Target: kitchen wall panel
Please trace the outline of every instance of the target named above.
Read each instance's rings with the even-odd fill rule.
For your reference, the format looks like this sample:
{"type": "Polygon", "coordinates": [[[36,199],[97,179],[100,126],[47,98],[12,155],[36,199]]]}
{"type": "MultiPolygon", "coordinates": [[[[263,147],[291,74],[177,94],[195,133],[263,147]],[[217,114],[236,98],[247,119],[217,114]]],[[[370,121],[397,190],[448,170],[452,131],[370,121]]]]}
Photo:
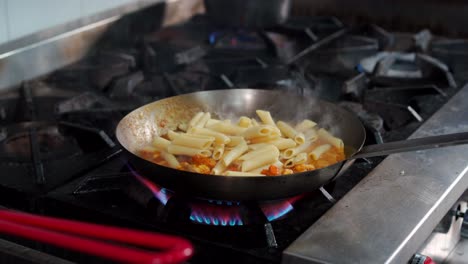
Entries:
{"type": "Polygon", "coordinates": [[[32,33],[39,31],[84,17],[108,10],[119,6],[138,1],[142,2],[142,0],[0,0],[0,44],[23,37],[32,33]]]}
{"type": "Polygon", "coordinates": [[[6,0],[0,0],[0,43],[5,42],[9,39],[8,36],[8,24],[6,6],[6,0]]]}
{"type": "Polygon", "coordinates": [[[9,29],[9,36],[10,40],[56,25],[79,18],[81,15],[81,0],[68,0],[64,1],[60,0],[42,0],[38,1],[32,0],[7,0],[7,6],[9,29]]]}
{"type": "Polygon", "coordinates": [[[92,15],[92,14],[107,10],[118,6],[132,2],[138,0],[98,0],[100,1],[92,0],[81,0],[82,2],[82,16],[92,15]]]}

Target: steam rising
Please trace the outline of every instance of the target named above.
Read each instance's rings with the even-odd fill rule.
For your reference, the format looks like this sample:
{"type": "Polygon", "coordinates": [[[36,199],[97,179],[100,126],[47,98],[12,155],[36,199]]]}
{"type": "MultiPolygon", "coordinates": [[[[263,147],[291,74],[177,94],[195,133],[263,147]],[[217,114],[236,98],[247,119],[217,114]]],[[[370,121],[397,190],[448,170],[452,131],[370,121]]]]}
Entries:
{"type": "Polygon", "coordinates": [[[272,115],[275,121],[283,120],[293,125],[298,123],[305,119],[310,119],[317,122],[320,126],[325,128],[334,135],[339,136],[343,134],[339,124],[341,117],[336,112],[334,108],[323,104],[319,98],[323,88],[322,83],[316,80],[312,82],[306,81],[306,77],[303,71],[296,71],[297,75],[292,84],[288,84],[286,89],[266,92],[259,90],[243,90],[243,92],[238,93],[229,91],[224,98],[220,98],[220,102],[214,102],[214,105],[208,110],[212,113],[216,113],[217,117],[224,120],[229,119],[234,122],[238,120],[240,116],[254,117],[258,120],[255,110],[259,109],[269,111],[272,115]],[[236,96],[229,95],[230,92],[235,95],[236,96]]]}

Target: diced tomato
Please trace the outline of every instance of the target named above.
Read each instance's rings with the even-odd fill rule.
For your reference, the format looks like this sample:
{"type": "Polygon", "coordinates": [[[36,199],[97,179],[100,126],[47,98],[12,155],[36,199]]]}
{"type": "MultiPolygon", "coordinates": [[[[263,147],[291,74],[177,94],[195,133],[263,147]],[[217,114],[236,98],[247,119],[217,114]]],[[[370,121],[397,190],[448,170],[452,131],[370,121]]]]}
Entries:
{"type": "Polygon", "coordinates": [[[274,165],[270,165],[269,168],[270,173],[273,175],[279,175],[280,173],[280,171],[278,167],[274,165]]]}
{"type": "Polygon", "coordinates": [[[240,166],[237,164],[232,164],[228,166],[226,170],[233,171],[240,171],[240,166]]]}
{"type": "Polygon", "coordinates": [[[192,157],[192,163],[198,165],[205,165],[209,167],[211,170],[216,164],[216,160],[213,159],[208,157],[204,157],[200,155],[196,155],[192,157]]]}
{"type": "Polygon", "coordinates": [[[277,166],[273,165],[270,165],[268,169],[265,169],[260,172],[263,174],[269,176],[277,176],[281,174],[280,170],[277,166]]]}
{"type": "Polygon", "coordinates": [[[311,164],[298,164],[293,167],[293,171],[296,172],[301,172],[313,170],[315,169],[315,166],[311,164]]]}

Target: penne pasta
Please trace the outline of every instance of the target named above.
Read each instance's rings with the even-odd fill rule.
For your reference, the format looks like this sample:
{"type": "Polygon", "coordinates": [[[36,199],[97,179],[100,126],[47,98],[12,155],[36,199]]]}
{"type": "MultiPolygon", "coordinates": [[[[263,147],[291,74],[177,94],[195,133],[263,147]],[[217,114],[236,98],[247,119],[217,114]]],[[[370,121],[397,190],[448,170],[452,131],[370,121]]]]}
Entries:
{"type": "Polygon", "coordinates": [[[306,153],[303,152],[298,154],[293,158],[294,165],[301,164],[307,163],[306,162],[308,157],[306,153]]]}
{"type": "Polygon", "coordinates": [[[286,149],[283,153],[283,158],[288,159],[289,159],[297,155],[297,154],[305,151],[310,147],[311,143],[312,142],[307,142],[294,148],[290,148],[286,149]]]}
{"type": "Polygon", "coordinates": [[[269,164],[268,164],[264,166],[257,168],[253,170],[247,172],[254,173],[261,173],[263,170],[268,169],[269,169],[270,166],[273,165],[280,169],[283,167],[283,163],[280,161],[278,160],[273,163],[269,164]]]}
{"type": "Polygon", "coordinates": [[[221,159],[221,158],[224,153],[224,144],[216,144],[213,149],[213,151],[212,155],[213,159],[217,160],[221,159]]]}
{"type": "Polygon", "coordinates": [[[215,137],[200,137],[194,136],[190,134],[179,134],[175,135],[172,141],[173,144],[183,146],[194,148],[202,149],[206,149],[210,147],[215,140],[215,137]]]}
{"type": "Polygon", "coordinates": [[[252,120],[250,118],[244,116],[240,117],[240,118],[238,122],[238,126],[245,128],[247,128],[251,126],[252,126],[252,120]]]}
{"type": "Polygon", "coordinates": [[[203,114],[199,120],[194,124],[194,127],[197,127],[202,128],[206,126],[204,125],[208,122],[207,121],[211,119],[211,114],[208,112],[204,113],[203,114]]]}
{"type": "Polygon", "coordinates": [[[242,172],[236,171],[228,171],[224,172],[224,175],[229,176],[266,176],[259,173],[242,172]]]}
{"type": "Polygon", "coordinates": [[[274,127],[270,125],[258,125],[260,126],[255,126],[248,128],[244,131],[242,135],[245,139],[249,139],[274,135],[278,135],[279,137],[279,133],[278,128],[274,127]]]}
{"type": "Polygon", "coordinates": [[[167,152],[171,154],[178,155],[184,155],[191,156],[200,155],[206,157],[212,156],[211,155],[211,151],[204,149],[200,149],[188,147],[177,145],[172,144],[167,147],[167,152]]]}
{"type": "Polygon", "coordinates": [[[221,159],[226,167],[230,165],[232,162],[243,154],[248,150],[247,144],[245,143],[241,143],[235,147],[225,154],[223,158],[221,159]]]}
{"type": "Polygon", "coordinates": [[[183,124],[179,124],[178,127],[178,129],[184,132],[186,132],[188,128],[188,125],[184,123],[183,124]]]}
{"type": "Polygon", "coordinates": [[[225,171],[227,166],[225,166],[223,162],[221,160],[217,162],[215,166],[212,170],[212,173],[216,175],[220,175],[225,171]]]}
{"type": "Polygon", "coordinates": [[[305,135],[302,133],[300,132],[296,134],[294,138],[294,140],[297,144],[301,144],[305,143],[305,135]]]}
{"type": "Polygon", "coordinates": [[[258,121],[254,118],[251,119],[252,126],[258,126],[259,125],[258,121]]]}
{"type": "Polygon", "coordinates": [[[318,135],[316,130],[315,129],[311,129],[304,132],[305,140],[309,142],[314,142],[318,139],[318,135]]]}
{"type": "Polygon", "coordinates": [[[173,154],[168,153],[162,150],[161,155],[166,162],[167,160],[168,166],[176,169],[180,167],[180,164],[177,159],[173,154]]]}
{"type": "Polygon", "coordinates": [[[263,147],[253,151],[248,152],[237,159],[242,160],[247,160],[252,159],[258,156],[264,155],[267,152],[272,152],[276,153],[277,151],[279,154],[279,151],[275,146],[271,145],[267,145],[263,147]]]}
{"type": "Polygon", "coordinates": [[[275,123],[269,111],[257,110],[256,112],[261,121],[260,125],[253,117],[241,116],[236,123],[231,123],[231,120],[220,120],[211,118],[212,114],[208,112],[198,112],[187,123],[175,124],[166,130],[166,134],[162,136],[155,136],[149,145],[138,150],[141,157],[149,161],[176,169],[205,174],[224,175],[241,177],[258,176],[271,176],[284,175],[319,169],[345,159],[345,155],[342,140],[334,136],[328,131],[318,127],[316,123],[308,119],[294,125],[281,120],[275,123]]]}
{"type": "Polygon", "coordinates": [[[331,145],[329,144],[325,144],[317,147],[310,152],[308,156],[309,156],[310,159],[317,160],[321,157],[320,156],[326,152],[331,149],[331,145]]]}
{"type": "Polygon", "coordinates": [[[247,160],[244,160],[241,165],[241,171],[245,172],[248,171],[270,164],[276,161],[279,157],[279,152],[277,148],[275,146],[274,151],[266,152],[262,152],[262,155],[257,156],[247,160]]]}
{"type": "Polygon", "coordinates": [[[281,137],[277,135],[269,135],[271,136],[259,137],[250,139],[250,143],[253,144],[266,143],[270,143],[270,142],[275,140],[281,137]]]}
{"type": "Polygon", "coordinates": [[[171,130],[168,130],[167,134],[165,135],[171,140],[172,140],[176,137],[178,133],[175,132],[171,130]]]}
{"type": "Polygon", "coordinates": [[[205,127],[208,127],[220,122],[221,122],[220,120],[216,119],[210,119],[206,122],[205,127]]]}
{"type": "Polygon", "coordinates": [[[232,123],[224,122],[218,122],[211,126],[207,127],[208,128],[218,132],[223,133],[229,135],[241,135],[246,129],[246,128],[231,124],[232,123]]]}
{"type": "Polygon", "coordinates": [[[187,132],[190,134],[202,135],[207,136],[211,136],[215,138],[215,142],[219,144],[227,144],[229,143],[231,139],[227,136],[221,133],[205,128],[200,128],[192,127],[194,128],[190,128],[187,132]]]}
{"type": "Polygon", "coordinates": [[[298,132],[292,127],[286,123],[282,121],[278,121],[277,124],[277,126],[283,135],[294,140],[297,144],[303,144],[305,141],[305,137],[303,133],[300,133],[298,132]]]}
{"type": "Polygon", "coordinates": [[[258,116],[262,122],[264,124],[268,125],[275,126],[275,122],[273,120],[269,111],[261,110],[256,110],[256,112],[258,116]]]}
{"type": "Polygon", "coordinates": [[[343,141],[340,139],[334,136],[326,130],[322,128],[320,129],[319,129],[317,133],[319,138],[320,138],[334,146],[340,149],[344,147],[343,141]]]}
{"type": "Polygon", "coordinates": [[[291,158],[287,160],[284,162],[284,167],[286,168],[290,168],[294,166],[295,165],[294,162],[294,158],[291,158]]]}
{"type": "Polygon", "coordinates": [[[153,141],[152,146],[161,151],[166,151],[168,146],[172,143],[168,140],[158,136],[154,138],[153,141]]]}
{"type": "Polygon", "coordinates": [[[300,123],[297,125],[296,125],[295,129],[299,132],[305,132],[305,131],[313,128],[318,124],[314,122],[314,121],[306,119],[300,123]]]}
{"type": "Polygon", "coordinates": [[[279,150],[283,150],[288,148],[292,148],[296,146],[297,144],[293,139],[287,138],[278,138],[268,142],[271,144],[275,145],[279,150]]]}
{"type": "Polygon", "coordinates": [[[297,134],[296,130],[286,123],[282,121],[278,121],[276,125],[278,125],[277,126],[281,132],[283,136],[294,139],[295,135],[297,134]]]}
{"type": "Polygon", "coordinates": [[[188,128],[194,127],[199,121],[202,117],[204,113],[203,112],[199,112],[189,121],[188,126],[188,128]]]}
{"type": "Polygon", "coordinates": [[[230,142],[225,146],[230,147],[234,147],[240,144],[241,143],[245,143],[245,141],[243,137],[241,136],[230,136],[229,139],[230,137],[230,142]]]}
{"type": "Polygon", "coordinates": [[[256,143],[254,144],[250,144],[248,145],[249,149],[254,150],[256,150],[266,146],[271,145],[267,143],[256,143]]]}

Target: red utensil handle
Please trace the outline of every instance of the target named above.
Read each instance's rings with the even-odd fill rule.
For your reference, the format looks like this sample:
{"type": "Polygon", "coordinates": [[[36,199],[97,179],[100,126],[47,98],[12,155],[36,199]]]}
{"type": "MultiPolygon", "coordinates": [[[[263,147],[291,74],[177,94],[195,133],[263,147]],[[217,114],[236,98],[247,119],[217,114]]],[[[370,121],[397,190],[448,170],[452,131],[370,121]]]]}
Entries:
{"type": "Polygon", "coordinates": [[[193,255],[193,246],[186,240],[171,236],[119,228],[86,223],[49,217],[40,216],[24,213],[4,210],[0,210],[0,232],[18,236],[55,245],[60,247],[78,251],[120,262],[135,263],[178,263],[186,260],[193,255]],[[105,242],[104,240],[125,243],[131,245],[143,246],[146,248],[165,250],[160,252],[153,252],[146,250],[127,247],[105,242]]]}

